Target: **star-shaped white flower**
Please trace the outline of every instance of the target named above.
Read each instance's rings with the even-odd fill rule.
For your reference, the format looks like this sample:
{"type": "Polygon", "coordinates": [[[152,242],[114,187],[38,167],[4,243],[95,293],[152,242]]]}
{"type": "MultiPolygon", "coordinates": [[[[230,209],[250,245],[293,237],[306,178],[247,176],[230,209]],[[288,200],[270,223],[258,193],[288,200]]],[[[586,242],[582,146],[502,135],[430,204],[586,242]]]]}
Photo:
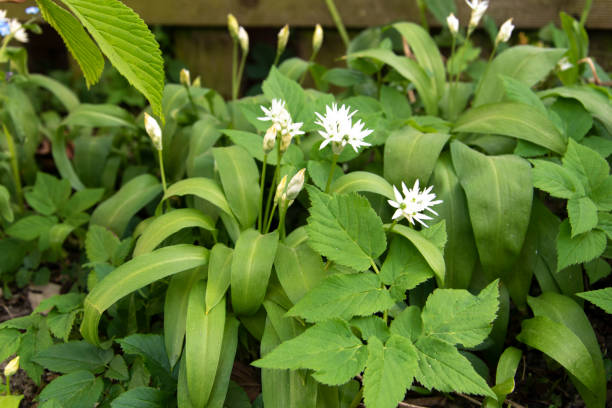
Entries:
{"type": "Polygon", "coordinates": [[[273,99],[269,109],[263,106],[260,107],[265,114],[263,117],[258,117],[259,120],[264,121],[271,121],[272,125],[280,136],[290,135],[291,138],[295,136],[305,134],[301,129],[303,122],[293,122],[290,114],[285,107],[285,102],[279,99],[273,99]]]}
{"type": "Polygon", "coordinates": [[[477,26],[488,8],[489,4],[489,0],[466,0],[467,5],[472,9],[472,11],[469,26],[473,28],[477,26]]]}
{"type": "Polygon", "coordinates": [[[360,147],[372,145],[362,140],[374,131],[370,129],[364,129],[364,123],[359,120],[354,124],[352,122],[352,117],[357,111],[350,112],[350,107],[343,105],[338,109],[338,104],[334,103],[330,106],[328,105],[324,116],[317,112],[315,113],[319,119],[314,123],[324,128],[318,132],[325,140],[320,144],[320,150],[331,143],[335,154],[339,154],[347,144],[351,145],[356,153],[360,147]]]}
{"type": "Polygon", "coordinates": [[[393,207],[397,209],[391,218],[395,220],[403,216],[413,225],[415,220],[424,226],[428,227],[422,220],[431,220],[432,218],[423,212],[428,211],[436,215],[439,215],[430,207],[442,203],[442,200],[435,200],[436,196],[431,191],[434,186],[430,186],[422,191],[419,191],[419,180],[417,179],[412,189],[408,189],[404,182],[401,184],[404,197],[395,186],[393,186],[395,198],[395,201],[388,199],[388,203],[393,207]]]}
{"type": "Polygon", "coordinates": [[[15,39],[20,42],[24,43],[28,42],[28,35],[25,29],[20,22],[16,19],[9,19],[8,22],[9,29],[11,34],[13,34],[15,39]]]}

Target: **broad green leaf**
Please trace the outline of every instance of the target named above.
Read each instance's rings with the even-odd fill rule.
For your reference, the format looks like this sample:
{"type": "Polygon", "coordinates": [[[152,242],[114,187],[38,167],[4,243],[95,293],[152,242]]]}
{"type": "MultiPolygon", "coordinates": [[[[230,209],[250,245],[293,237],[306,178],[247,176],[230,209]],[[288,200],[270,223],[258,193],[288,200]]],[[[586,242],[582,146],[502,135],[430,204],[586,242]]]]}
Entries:
{"type": "Polygon", "coordinates": [[[412,243],[405,239],[398,237],[391,241],[387,255],[381,269],[380,276],[383,283],[390,286],[391,294],[395,300],[404,301],[406,291],[414,288],[434,276],[434,272],[424,258],[412,243]]]}
{"type": "Polygon", "coordinates": [[[111,361],[108,368],[104,373],[104,377],[120,381],[126,381],[130,379],[128,368],[124,358],[120,355],[115,355],[111,361]]]}
{"type": "Polygon", "coordinates": [[[390,86],[382,86],[380,89],[380,102],[386,117],[389,119],[395,119],[404,120],[412,116],[412,109],[406,94],[390,86]]]}
{"type": "Polygon", "coordinates": [[[73,188],[78,191],[83,190],[85,186],[76,173],[72,164],[72,161],[68,158],[67,153],[66,134],[60,126],[55,132],[51,132],[50,137],[51,142],[52,156],[59,173],[63,178],[68,180],[73,188]]]}
{"type": "Polygon", "coordinates": [[[163,119],[162,104],[162,96],[164,85],[163,59],[157,42],[145,23],[133,10],[117,0],[62,0],[88,31],[102,51],[117,70],[137,89],[149,100],[155,115],[163,119]]]}
{"type": "Polygon", "coordinates": [[[222,299],[230,285],[231,279],[231,270],[233,250],[219,243],[214,245],[211,250],[208,268],[208,277],[206,289],[206,311],[207,313],[222,299]]]}
{"type": "Polygon", "coordinates": [[[352,333],[350,327],[346,322],[336,319],[332,319],[317,324],[308,329],[302,334],[292,340],[286,341],[261,359],[251,364],[261,368],[286,369],[310,369],[315,370],[314,377],[319,381],[329,385],[338,385],[343,384],[362,371],[366,363],[367,355],[367,349],[362,345],[361,340],[352,333]]]}
{"type": "Polygon", "coordinates": [[[375,337],[381,341],[386,342],[391,334],[386,322],[381,317],[374,315],[363,317],[356,317],[350,320],[349,323],[352,327],[357,329],[360,333],[360,337],[364,340],[368,341],[370,338],[375,337]]]}
{"type": "Polygon", "coordinates": [[[70,184],[66,179],[59,180],[55,177],[48,174],[38,172],[34,187],[30,190],[25,192],[25,198],[29,205],[39,213],[43,215],[51,215],[57,212],[61,206],[65,204],[70,196],[71,190],[70,184]]]}
{"type": "Polygon", "coordinates": [[[70,198],[60,209],[60,216],[65,217],[69,217],[74,214],[83,212],[98,203],[103,196],[105,189],[99,188],[97,189],[85,189],[77,192],[73,195],[70,198]]]}
{"type": "Polygon", "coordinates": [[[503,82],[501,74],[517,80],[529,87],[534,85],[542,80],[555,68],[557,63],[562,57],[566,50],[560,49],[544,48],[532,46],[517,46],[508,49],[496,57],[489,66],[481,80],[474,102],[475,107],[482,105],[501,101],[504,94],[503,89],[503,82]]]}
{"type": "MultiPolygon", "coordinates": [[[[49,91],[66,107],[67,111],[71,112],[79,106],[80,102],[76,94],[69,88],[60,82],[50,77],[39,74],[30,74],[27,79],[31,83],[49,91]]],[[[94,52],[98,50],[94,47],[94,52]]]]}
{"type": "Polygon", "coordinates": [[[494,408],[492,407],[502,408],[502,401],[505,401],[507,395],[514,391],[515,385],[515,380],[514,380],[522,355],[522,351],[514,347],[508,347],[502,354],[499,359],[496,372],[496,384],[492,389],[497,396],[497,401],[490,397],[486,398],[483,405],[487,408],[494,408]]]}
{"type": "Polygon", "coordinates": [[[278,247],[276,257],[274,262],[275,270],[278,279],[291,302],[295,304],[307,294],[311,292],[326,276],[323,262],[320,256],[305,243],[300,244],[294,247],[281,242],[278,247]]]}
{"type": "Polygon", "coordinates": [[[115,234],[102,226],[92,225],[88,230],[85,241],[85,246],[87,257],[91,263],[99,263],[106,262],[111,259],[117,248],[121,243],[115,234]]]}
{"type": "Polygon", "coordinates": [[[169,283],[165,298],[164,307],[164,340],[169,361],[171,368],[175,366],[181,356],[186,328],[186,317],[189,297],[187,295],[195,283],[204,276],[201,266],[190,271],[179,273],[173,276],[169,283]]]}
{"type": "MultiPolygon", "coordinates": [[[[112,135],[100,134],[93,136],[85,134],[74,140],[74,155],[72,163],[77,174],[84,184],[88,186],[102,186],[106,169],[102,170],[101,167],[108,167],[112,162],[109,158],[113,144],[114,137],[112,135]]],[[[110,191],[114,191],[114,186],[115,180],[112,180],[112,188],[105,187],[110,191]]]]}
{"type": "Polygon", "coordinates": [[[30,241],[44,234],[57,223],[57,219],[54,217],[46,217],[39,215],[31,215],[20,219],[11,225],[5,230],[7,235],[21,240],[30,241]]]}
{"type": "Polygon", "coordinates": [[[264,299],[277,249],[278,243],[278,231],[263,235],[254,229],[250,229],[242,232],[236,243],[231,266],[231,300],[234,312],[238,314],[251,315],[256,313],[264,299]]]}
{"type": "Polygon", "coordinates": [[[490,333],[499,307],[499,283],[496,279],[476,296],[463,289],[437,289],[428,298],[422,313],[423,331],[426,336],[434,337],[453,345],[461,345],[467,348],[474,347],[482,343],[490,333]]]}
{"type": "Polygon", "coordinates": [[[367,270],[375,259],[382,254],[386,247],[386,238],[382,226],[381,220],[371,207],[368,200],[354,193],[343,195],[330,196],[320,192],[312,187],[307,187],[312,204],[306,229],[309,237],[308,244],[315,250],[329,259],[340,264],[361,271],[367,270]]]}
{"type": "Polygon", "coordinates": [[[121,394],[111,402],[111,408],[161,408],[168,405],[166,400],[167,395],[161,391],[157,389],[149,387],[138,387],[129,390],[121,394]]]}
{"type": "Polygon", "coordinates": [[[562,166],[547,160],[531,160],[534,167],[532,171],[533,181],[534,187],[538,188],[549,193],[554,197],[568,199],[580,197],[586,193],[580,180],[573,172],[562,166]]]}
{"type": "Polygon", "coordinates": [[[4,219],[9,223],[12,223],[14,219],[13,211],[11,205],[10,194],[8,190],[4,185],[0,185],[0,216],[4,219]]]}
{"type": "Polygon", "coordinates": [[[205,176],[202,170],[211,158],[211,154],[210,149],[222,135],[214,121],[208,118],[201,119],[194,123],[192,129],[186,166],[186,172],[189,177],[205,176]]]}
{"type": "Polygon", "coordinates": [[[326,71],[322,78],[325,81],[337,86],[346,88],[356,86],[364,82],[368,81],[369,77],[364,73],[360,71],[355,69],[341,68],[333,68],[326,71]]]}
{"type": "Polygon", "coordinates": [[[388,291],[384,288],[378,275],[367,273],[360,273],[356,274],[336,274],[328,277],[303,297],[286,315],[291,316],[300,316],[310,322],[317,322],[332,318],[339,318],[348,320],[354,316],[367,316],[391,308],[395,302],[388,291]]]}
{"type": "Polygon", "coordinates": [[[532,107],[537,109],[541,114],[547,115],[546,107],[536,94],[532,91],[530,87],[518,80],[507,76],[502,76],[501,78],[504,86],[506,95],[505,99],[510,102],[514,102],[532,106],[532,107]]]}
{"type": "Polygon", "coordinates": [[[135,257],[152,251],[168,237],[182,229],[196,227],[211,231],[215,231],[215,226],[212,219],[197,209],[186,208],[171,211],[156,218],[147,226],[140,236],[135,246],[133,256],[135,257]]]}
{"type": "Polygon", "coordinates": [[[19,408],[21,400],[26,396],[23,395],[7,395],[3,396],[0,396],[0,407],[3,408],[19,408]]]}
{"type": "Polygon", "coordinates": [[[63,340],[63,341],[67,342],[70,335],[77,315],[77,311],[73,311],[66,313],[60,313],[54,310],[50,312],[47,317],[47,324],[51,333],[56,337],[63,340]]]}
{"type": "Polygon", "coordinates": [[[589,283],[592,285],[602,279],[608,276],[612,273],[612,266],[602,256],[584,265],[585,272],[589,278],[589,283]]]}
{"type": "Polygon", "coordinates": [[[347,56],[350,60],[357,58],[371,58],[382,62],[389,65],[393,68],[401,75],[413,83],[424,104],[427,115],[436,115],[438,111],[438,97],[436,89],[432,88],[432,83],[427,72],[417,64],[414,60],[398,55],[387,49],[377,48],[352,53],[347,56]]]}
{"type": "Polygon", "coordinates": [[[609,239],[612,239],[612,214],[602,213],[600,211],[599,216],[599,222],[597,227],[603,231],[605,232],[609,239]]]}
{"type": "Polygon", "coordinates": [[[367,192],[379,194],[390,199],[394,199],[394,196],[392,187],[387,180],[373,173],[362,171],[355,171],[341,176],[334,181],[330,187],[330,192],[338,194],[346,194],[356,192],[367,192]]]}
{"type": "Polygon", "coordinates": [[[85,31],[82,24],[70,13],[50,0],[36,0],[43,17],[60,35],[82,70],[88,87],[94,85],[99,79],[102,73],[104,66],[104,59],[98,48],[85,31]]]}
{"type": "Polygon", "coordinates": [[[300,58],[294,57],[285,60],[279,65],[278,69],[280,73],[289,78],[293,80],[298,81],[307,71],[310,66],[314,64],[314,62],[304,60],[300,58]]]}
{"type": "Polygon", "coordinates": [[[223,340],[218,367],[209,399],[207,403],[207,408],[223,408],[223,404],[226,398],[230,381],[230,377],[234,364],[234,360],[238,343],[238,332],[240,324],[238,320],[232,316],[227,316],[225,322],[225,326],[223,334],[223,340]]]}
{"type": "MultiPolygon", "coordinates": [[[[270,101],[275,98],[283,100],[286,104],[286,108],[291,115],[293,122],[312,122],[312,118],[307,117],[313,113],[307,111],[305,108],[307,104],[304,91],[298,83],[279,72],[278,68],[272,67],[267,78],[262,82],[262,90],[264,94],[270,101]]],[[[313,126],[308,123],[305,126],[313,126]]]]}
{"type": "Polygon", "coordinates": [[[581,103],[573,99],[559,98],[550,107],[552,112],[556,113],[561,120],[562,127],[565,135],[577,141],[582,141],[593,125],[593,115],[586,111],[586,110],[581,103]]]}
{"type": "Polygon", "coordinates": [[[608,176],[605,180],[590,193],[589,198],[594,202],[597,207],[598,211],[612,211],[612,176],[608,176]]]}
{"type": "Polygon", "coordinates": [[[119,106],[106,104],[94,105],[96,104],[81,104],[76,108],[64,119],[63,124],[67,126],[100,127],[114,127],[129,128],[136,129],[133,116],[128,112],[119,106]]]}
{"type": "MultiPolygon", "coordinates": [[[[122,339],[116,340],[125,354],[140,356],[143,360],[147,371],[151,374],[155,384],[166,389],[172,389],[175,385],[175,381],[170,371],[170,367],[167,355],[165,350],[163,336],[155,334],[134,334],[122,339]]],[[[132,365],[132,379],[135,375],[133,366],[132,365]]]]}
{"type": "Polygon", "coordinates": [[[403,400],[407,388],[412,384],[414,377],[418,371],[417,356],[413,344],[401,336],[394,335],[384,345],[378,338],[374,337],[369,340],[367,345],[368,357],[365,372],[363,377],[364,399],[366,406],[376,408],[395,408],[403,400]]]}
{"type": "Polygon", "coordinates": [[[169,247],[162,248],[151,253],[140,256],[124,264],[117,268],[96,285],[84,301],[85,309],[81,330],[83,337],[88,341],[95,344],[99,344],[98,331],[98,324],[102,313],[121,298],[136,290],[165,277],[190,269],[207,264],[208,260],[208,252],[205,248],[188,245],[177,245],[169,247]]]}
{"type": "Polygon", "coordinates": [[[102,378],[96,377],[91,373],[87,371],[83,370],[64,375],[55,379],[44,388],[39,396],[41,402],[53,399],[57,400],[63,408],[90,408],[95,405],[103,391],[104,385],[102,378]]]}
{"type": "Polygon", "coordinates": [[[84,341],[73,341],[71,342],[54,344],[50,347],[36,354],[33,360],[37,363],[51,371],[62,373],[69,373],[84,370],[99,374],[111,360],[114,353],[110,350],[103,350],[84,341]]]}
{"type": "Polygon", "coordinates": [[[165,200],[172,196],[176,196],[193,195],[209,202],[219,208],[229,216],[233,217],[232,212],[225,196],[218,183],[211,179],[200,177],[195,177],[182,180],[168,187],[167,191],[163,198],[165,200]]]}
{"type": "Polygon", "coordinates": [[[562,155],[566,149],[566,141],[564,137],[546,115],[528,105],[512,102],[500,102],[479,106],[471,109],[466,112],[457,120],[453,129],[453,132],[493,134],[508,136],[527,141],[547,148],[562,155]]]}
{"type": "Polygon", "coordinates": [[[500,156],[485,156],[459,142],[452,142],[451,151],[454,166],[461,184],[466,193],[469,212],[478,251],[483,268],[491,280],[513,267],[522,248],[529,222],[533,195],[530,164],[523,159],[512,155],[500,156]]]}
{"type": "Polygon", "coordinates": [[[4,361],[12,355],[16,353],[19,348],[21,340],[21,333],[19,330],[12,328],[3,328],[0,332],[0,361],[4,361]]]}
{"type": "Polygon", "coordinates": [[[224,301],[220,302],[208,312],[206,312],[205,296],[206,286],[205,281],[199,281],[192,288],[189,294],[189,302],[187,312],[187,318],[185,350],[187,384],[191,401],[196,408],[204,408],[211,393],[221,353],[226,314],[226,306],[224,301]]]}
{"type": "Polygon", "coordinates": [[[386,179],[392,184],[399,188],[402,182],[409,186],[413,185],[415,180],[419,180],[423,185],[427,183],[433,171],[441,151],[451,135],[438,133],[423,133],[411,127],[406,127],[392,133],[387,140],[385,144],[384,157],[384,174],[386,179]]]}
{"type": "Polygon", "coordinates": [[[100,225],[109,228],[120,237],[122,237],[129,222],[133,216],[152,200],[162,191],[162,187],[158,180],[153,176],[148,174],[144,174],[134,178],[123,186],[112,196],[103,202],[96,208],[91,217],[90,225],[100,225]]]}
{"type": "Polygon", "coordinates": [[[587,197],[583,197],[581,198],[575,198],[568,200],[567,207],[568,215],[571,226],[571,237],[574,238],[578,235],[589,231],[596,227],[598,223],[597,208],[593,201],[587,197]]]}
{"type": "Polygon", "coordinates": [[[607,314],[612,314],[612,287],[607,287],[607,288],[580,293],[576,294],[578,296],[589,301],[604,310],[607,314]]]}
{"type": "Polygon", "coordinates": [[[571,265],[590,261],[601,255],[605,251],[607,241],[605,232],[598,230],[592,230],[572,237],[569,220],[565,219],[559,227],[559,233],[557,237],[557,272],[571,265]]]}
{"type": "Polygon", "coordinates": [[[568,145],[567,151],[562,160],[563,166],[574,173],[581,181],[588,195],[602,185],[609,178],[610,172],[610,167],[606,160],[600,156],[597,152],[570,139],[568,145]]]}
{"type": "MultiPolygon", "coordinates": [[[[263,135],[259,135],[251,132],[231,129],[225,129],[221,131],[226,135],[237,145],[242,147],[255,159],[261,162],[263,162],[265,154],[263,148],[263,135]]],[[[281,164],[291,164],[291,159],[297,157],[302,158],[303,154],[299,147],[291,144],[281,158],[281,164]]],[[[276,152],[274,151],[267,156],[266,163],[269,165],[276,165],[277,161],[276,152]]]]}
{"type": "Polygon", "coordinates": [[[249,228],[254,224],[261,204],[260,200],[259,171],[252,157],[241,146],[230,146],[232,147],[214,148],[213,153],[227,200],[232,211],[243,228],[249,228]]]}

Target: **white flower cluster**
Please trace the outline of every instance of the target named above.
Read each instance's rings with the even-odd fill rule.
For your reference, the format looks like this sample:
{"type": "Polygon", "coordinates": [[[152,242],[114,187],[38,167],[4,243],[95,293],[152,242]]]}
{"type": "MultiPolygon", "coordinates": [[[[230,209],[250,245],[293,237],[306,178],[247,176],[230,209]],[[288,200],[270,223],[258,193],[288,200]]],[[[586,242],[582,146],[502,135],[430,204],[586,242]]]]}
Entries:
{"type": "Polygon", "coordinates": [[[415,220],[424,226],[428,227],[422,220],[431,220],[432,218],[423,212],[428,211],[436,215],[439,215],[430,207],[442,203],[442,200],[435,200],[436,195],[430,192],[434,186],[430,186],[422,191],[419,190],[419,182],[417,178],[412,189],[408,189],[404,182],[402,182],[402,189],[404,197],[394,185],[394,189],[395,201],[388,199],[388,203],[393,207],[397,209],[392,217],[395,220],[403,216],[413,225],[415,220]]]}
{"type": "Polygon", "coordinates": [[[371,144],[362,140],[374,131],[370,129],[364,129],[364,123],[359,120],[353,124],[352,117],[357,111],[350,112],[350,108],[343,104],[339,109],[337,103],[331,105],[326,107],[326,111],[324,116],[319,113],[315,113],[319,119],[315,124],[319,125],[325,129],[319,131],[320,135],[325,139],[319,149],[323,149],[326,145],[331,143],[334,154],[340,154],[347,144],[351,145],[356,153],[361,146],[371,146],[371,144]]]}
{"type": "Polygon", "coordinates": [[[489,4],[489,0],[466,0],[467,5],[471,8],[472,11],[470,19],[469,28],[473,30],[479,23],[488,8],[489,4]]]}
{"type": "Polygon", "coordinates": [[[10,19],[6,17],[6,10],[0,10],[0,36],[5,37],[12,34],[14,38],[18,41],[24,43],[28,42],[28,35],[25,29],[22,25],[17,19],[11,18],[10,19]]]}
{"type": "Polygon", "coordinates": [[[268,153],[274,147],[277,136],[279,135],[281,144],[280,147],[281,151],[286,151],[290,144],[293,137],[304,134],[301,128],[304,123],[300,122],[294,123],[290,114],[285,107],[285,102],[279,99],[273,99],[270,109],[263,106],[260,107],[266,115],[257,119],[272,122],[271,126],[266,133],[264,140],[264,150],[268,153]]]}

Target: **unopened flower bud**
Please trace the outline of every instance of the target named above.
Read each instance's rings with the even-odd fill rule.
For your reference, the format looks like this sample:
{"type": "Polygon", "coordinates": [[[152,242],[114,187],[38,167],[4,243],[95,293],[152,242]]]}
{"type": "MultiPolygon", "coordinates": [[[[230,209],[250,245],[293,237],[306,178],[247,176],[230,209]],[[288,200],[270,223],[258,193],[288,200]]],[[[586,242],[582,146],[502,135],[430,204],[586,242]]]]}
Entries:
{"type": "Polygon", "coordinates": [[[14,375],[18,370],[19,368],[19,356],[18,356],[13,359],[5,366],[4,371],[4,376],[6,377],[14,375]]]}
{"type": "Polygon", "coordinates": [[[271,126],[266,132],[266,133],[263,140],[263,149],[266,154],[270,152],[274,149],[276,138],[277,131],[275,127],[271,126]]]}
{"type": "Polygon", "coordinates": [[[238,34],[238,39],[243,53],[248,53],[249,49],[249,38],[248,34],[242,25],[239,29],[238,34]]]}
{"type": "Polygon", "coordinates": [[[278,204],[279,201],[285,201],[286,199],[286,194],[285,190],[287,185],[287,175],[285,175],[281,180],[277,187],[274,199],[274,204],[278,204]]]}
{"type": "Polygon", "coordinates": [[[323,30],[320,24],[315,25],[315,31],[314,31],[312,44],[313,48],[313,54],[317,54],[321,47],[323,42],[324,34],[323,30]]]}
{"type": "Polygon", "coordinates": [[[281,139],[280,150],[281,152],[285,152],[289,147],[293,138],[293,134],[289,132],[282,134],[281,139]]]}
{"type": "Polygon", "coordinates": [[[180,70],[180,83],[186,86],[191,86],[191,84],[190,71],[184,68],[180,70]]]}
{"type": "Polygon", "coordinates": [[[305,173],[306,169],[304,168],[295,174],[289,182],[287,188],[286,195],[288,200],[295,200],[303,188],[305,180],[305,173]]]}
{"type": "Polygon", "coordinates": [[[160,127],[156,120],[152,116],[145,112],[144,117],[145,115],[145,128],[147,133],[151,139],[154,145],[157,150],[162,150],[162,132],[160,127]]]}
{"type": "Polygon", "coordinates": [[[288,24],[286,25],[278,32],[277,53],[279,55],[281,55],[284,51],[288,42],[289,37],[290,33],[288,24]]]}
{"type": "Polygon", "coordinates": [[[466,2],[472,10],[470,19],[469,28],[470,32],[474,30],[478,25],[485,13],[488,8],[489,4],[489,0],[466,0],[466,2]]]}
{"type": "Polygon", "coordinates": [[[199,76],[193,81],[192,86],[197,88],[201,87],[201,77],[199,76]]]}
{"type": "Polygon", "coordinates": [[[227,19],[228,30],[230,34],[230,35],[234,40],[238,40],[239,28],[239,24],[237,20],[233,14],[228,14],[227,19]]]}
{"type": "Polygon", "coordinates": [[[344,149],[344,145],[341,143],[336,142],[332,142],[331,144],[332,146],[332,153],[336,155],[340,155],[344,149]]]}
{"type": "Polygon", "coordinates": [[[496,44],[502,43],[503,42],[507,42],[510,38],[515,27],[512,23],[513,18],[509,18],[501,27],[496,38],[496,44]]]}
{"type": "Polygon", "coordinates": [[[453,37],[458,33],[459,27],[459,21],[452,12],[447,18],[447,24],[450,31],[453,37]]]}

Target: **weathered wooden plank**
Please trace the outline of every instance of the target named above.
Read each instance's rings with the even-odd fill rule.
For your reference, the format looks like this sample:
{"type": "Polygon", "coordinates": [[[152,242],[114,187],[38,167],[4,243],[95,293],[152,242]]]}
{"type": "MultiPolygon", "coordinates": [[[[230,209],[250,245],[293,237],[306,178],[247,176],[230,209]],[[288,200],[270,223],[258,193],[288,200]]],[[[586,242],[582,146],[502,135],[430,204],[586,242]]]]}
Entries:
{"type": "MultiPolygon", "coordinates": [[[[287,23],[293,26],[313,26],[318,23],[327,26],[334,25],[323,0],[157,0],[124,0],[125,3],[137,11],[148,23],[155,24],[183,26],[225,26],[227,14],[231,12],[237,17],[242,25],[249,26],[279,27],[287,23]]],[[[540,28],[551,21],[558,21],[559,11],[579,16],[586,0],[492,0],[489,14],[499,22],[513,16],[515,24],[521,28],[540,28]]],[[[354,28],[386,24],[392,21],[403,20],[417,21],[418,17],[415,0],[337,0],[337,5],[346,25],[354,28]]],[[[595,0],[587,27],[593,29],[612,29],[612,0],[595,0]]],[[[465,23],[469,18],[468,8],[462,0],[457,0],[460,20],[465,23]]],[[[34,2],[28,1],[22,5],[4,5],[12,15],[34,2]]]]}

